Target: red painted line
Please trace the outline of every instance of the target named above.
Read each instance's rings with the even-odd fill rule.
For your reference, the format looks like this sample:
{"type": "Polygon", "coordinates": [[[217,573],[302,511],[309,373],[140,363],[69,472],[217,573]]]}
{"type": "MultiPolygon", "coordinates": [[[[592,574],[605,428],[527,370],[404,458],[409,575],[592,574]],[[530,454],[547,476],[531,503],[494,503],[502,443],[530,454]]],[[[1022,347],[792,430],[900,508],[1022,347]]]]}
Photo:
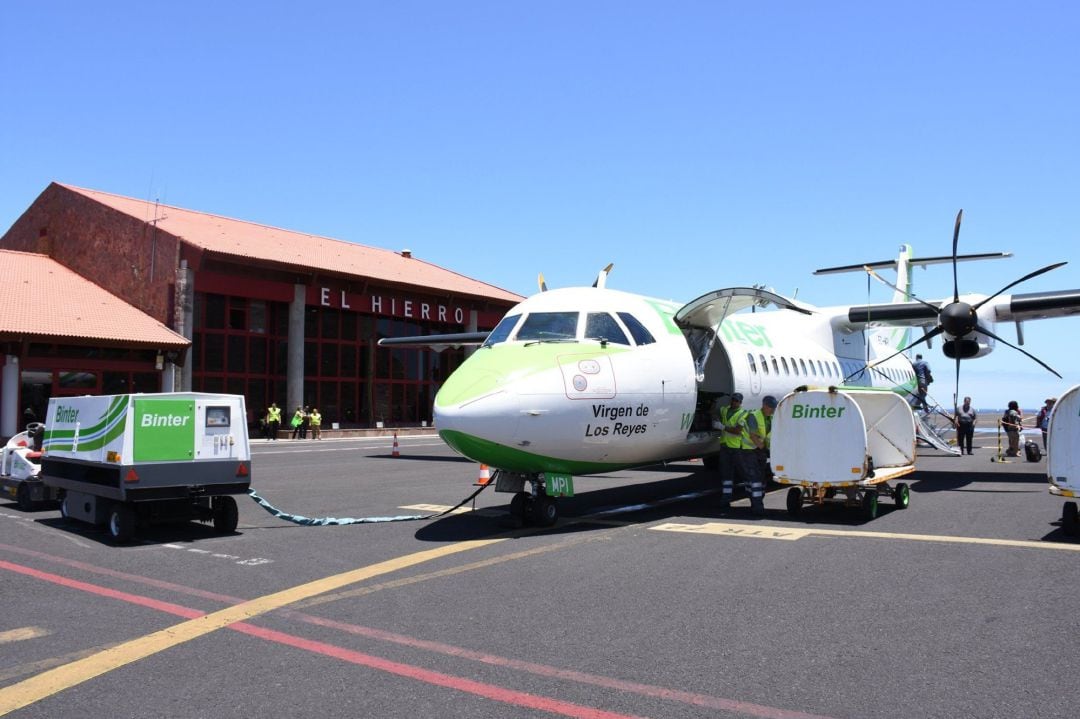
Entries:
{"type": "MultiPolygon", "coordinates": [[[[536,675],[600,687],[702,707],[769,719],[833,719],[826,716],[790,710],[704,694],[690,692],[555,667],[471,650],[460,647],[311,615],[297,610],[281,609],[276,613],[307,623],[334,629],[369,638],[496,666],[505,667],[536,675]]],[[[204,591],[160,580],[129,574],[31,550],[0,543],[0,550],[17,553],[68,566],[85,571],[231,604],[241,603],[243,599],[204,591]]]]}
{"type": "MultiPolygon", "coordinates": [[[[393,661],[329,644],[259,627],[243,622],[236,622],[227,628],[262,639],[408,678],[497,701],[578,719],[637,719],[632,716],[526,693],[393,661]]],[[[157,600],[75,580],[0,560],[0,568],[73,589],[138,605],[191,619],[203,616],[204,612],[157,600]]]]}
{"type": "Polygon", "coordinates": [[[500,687],[380,658],[331,645],[245,624],[230,625],[243,633],[390,673],[428,683],[476,695],[496,701],[581,719],[631,719],[631,715],[615,713],[500,687]]]}
{"type": "Polygon", "coordinates": [[[70,588],[142,606],[163,612],[191,619],[202,616],[206,613],[200,611],[142,596],[119,591],[87,583],[0,560],[0,568],[70,588]]]}

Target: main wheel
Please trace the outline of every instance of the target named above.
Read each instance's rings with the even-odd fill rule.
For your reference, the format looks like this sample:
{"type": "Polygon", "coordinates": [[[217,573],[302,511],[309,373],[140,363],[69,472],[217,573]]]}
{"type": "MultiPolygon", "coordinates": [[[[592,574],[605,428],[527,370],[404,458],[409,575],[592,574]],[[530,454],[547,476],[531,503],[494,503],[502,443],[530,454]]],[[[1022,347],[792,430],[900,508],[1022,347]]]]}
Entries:
{"type": "Polygon", "coordinates": [[[238,524],[238,510],[237,505],[233,497],[225,495],[214,497],[212,506],[213,514],[213,522],[215,530],[219,533],[226,534],[234,532],[238,524]]]}
{"type": "Polygon", "coordinates": [[[539,526],[551,526],[555,524],[558,518],[558,508],[555,499],[545,496],[537,496],[532,503],[531,511],[533,523],[539,526]]]}
{"type": "Polygon", "coordinates": [[[894,503],[897,509],[905,509],[909,506],[910,498],[910,491],[909,486],[905,483],[898,483],[895,488],[893,494],[894,503]]]}
{"type": "Polygon", "coordinates": [[[1078,532],[1078,523],[1080,523],[1080,511],[1078,511],[1078,506],[1076,502],[1069,501],[1064,503],[1061,523],[1064,533],[1069,536],[1076,536],[1078,532]]]}
{"type": "Polygon", "coordinates": [[[60,505],[59,509],[61,517],[64,521],[70,520],[71,516],[69,506],[68,504],[69,500],[66,493],[60,498],[60,505]]]}
{"type": "Polygon", "coordinates": [[[865,519],[872,520],[876,518],[878,506],[878,497],[876,491],[866,491],[863,495],[861,502],[861,508],[862,514],[865,519]]]}
{"type": "Polygon", "coordinates": [[[802,495],[802,491],[800,487],[790,487],[786,497],[786,507],[789,514],[796,517],[801,511],[803,503],[802,495]]]}
{"type": "Polygon", "coordinates": [[[19,483],[19,486],[17,492],[17,505],[20,510],[24,512],[29,512],[34,510],[36,504],[33,500],[31,496],[30,488],[26,482],[19,483]]]}
{"type": "Polygon", "coordinates": [[[108,522],[108,530],[111,537],[118,542],[127,542],[133,537],[135,528],[135,516],[132,508],[125,504],[119,503],[115,503],[111,509],[108,522]]]}

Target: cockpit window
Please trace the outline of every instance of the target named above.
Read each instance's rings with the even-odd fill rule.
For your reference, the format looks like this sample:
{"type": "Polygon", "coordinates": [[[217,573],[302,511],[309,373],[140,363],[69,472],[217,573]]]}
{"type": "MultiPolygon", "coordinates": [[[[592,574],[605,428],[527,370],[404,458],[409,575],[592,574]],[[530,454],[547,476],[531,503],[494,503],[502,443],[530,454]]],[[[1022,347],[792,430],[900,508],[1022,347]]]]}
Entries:
{"type": "Polygon", "coordinates": [[[612,343],[630,345],[629,340],[614,318],[609,313],[588,313],[584,338],[588,339],[605,340],[612,343]]]}
{"type": "Polygon", "coordinates": [[[506,341],[520,318],[520,314],[505,316],[490,333],[482,346],[486,347],[506,341]]]}
{"type": "Polygon", "coordinates": [[[634,340],[637,345],[642,345],[654,343],[655,339],[639,320],[629,313],[619,311],[618,315],[630,332],[634,340]]]}
{"type": "Polygon", "coordinates": [[[574,312],[536,312],[528,314],[515,338],[519,341],[573,340],[576,336],[578,313],[574,312]]]}

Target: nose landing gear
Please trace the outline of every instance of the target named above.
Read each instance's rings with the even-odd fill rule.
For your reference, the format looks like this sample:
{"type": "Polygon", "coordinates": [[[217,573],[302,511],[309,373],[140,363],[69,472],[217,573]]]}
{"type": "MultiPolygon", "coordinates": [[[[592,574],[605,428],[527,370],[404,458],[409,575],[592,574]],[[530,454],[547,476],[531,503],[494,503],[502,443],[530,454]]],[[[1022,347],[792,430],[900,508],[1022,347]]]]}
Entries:
{"type": "Polygon", "coordinates": [[[516,492],[510,503],[510,511],[511,515],[521,520],[523,524],[544,527],[552,526],[557,522],[559,514],[557,500],[547,495],[542,477],[538,475],[522,476],[522,488],[525,480],[531,484],[530,491],[522,489],[516,492]]]}

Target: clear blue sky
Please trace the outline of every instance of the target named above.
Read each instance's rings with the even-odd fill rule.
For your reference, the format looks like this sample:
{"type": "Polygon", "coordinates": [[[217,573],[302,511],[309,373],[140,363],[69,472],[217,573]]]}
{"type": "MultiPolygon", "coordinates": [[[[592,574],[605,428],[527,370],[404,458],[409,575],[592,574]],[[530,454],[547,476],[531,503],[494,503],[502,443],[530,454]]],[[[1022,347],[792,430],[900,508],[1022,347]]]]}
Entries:
{"type": "MultiPolygon", "coordinates": [[[[904,241],[921,254],[948,254],[955,213],[965,209],[961,251],[1013,251],[1015,259],[960,266],[960,292],[992,292],[1031,270],[1061,259],[1071,263],[1014,291],[1080,288],[1080,7],[1070,2],[820,2],[435,2],[99,3],[8,0],[1,11],[0,232],[6,230],[51,180],[396,250],[409,247],[416,256],[522,294],[534,293],[538,271],[554,286],[589,283],[608,261],[616,264],[608,286],[683,301],[720,287],[761,283],[819,305],[866,302],[868,284],[863,276],[811,277],[816,267],[890,258],[904,241]]],[[[987,407],[1015,398],[1028,408],[1080,381],[1080,317],[1027,324],[1025,346],[1064,374],[1060,381],[1006,346],[963,367],[961,391],[987,407]]],[[[916,291],[926,299],[952,295],[951,271],[937,266],[917,273],[916,291]]],[[[952,371],[938,344],[930,355],[940,401],[952,400],[952,371]]],[[[876,285],[870,299],[883,302],[890,292],[876,285]]],[[[1001,335],[1015,343],[1013,327],[998,325],[1001,335]]]]}

